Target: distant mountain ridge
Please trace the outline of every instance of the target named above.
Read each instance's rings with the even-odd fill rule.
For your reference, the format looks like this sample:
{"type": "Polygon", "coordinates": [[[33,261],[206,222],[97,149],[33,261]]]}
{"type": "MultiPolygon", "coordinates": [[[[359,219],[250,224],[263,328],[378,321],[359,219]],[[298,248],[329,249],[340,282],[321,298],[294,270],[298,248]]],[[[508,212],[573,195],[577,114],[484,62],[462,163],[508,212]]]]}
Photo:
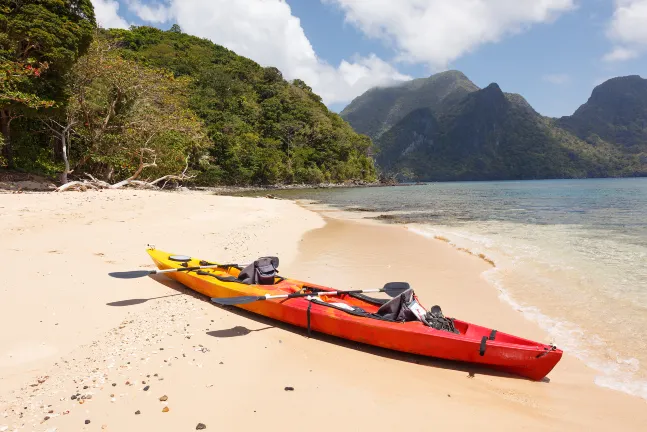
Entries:
{"type": "Polygon", "coordinates": [[[377,139],[380,135],[400,121],[409,113],[420,108],[429,108],[434,112],[440,112],[472,92],[480,89],[461,72],[457,71],[446,71],[427,78],[416,79],[391,87],[373,88],[355,99],[339,114],[349,122],[358,133],[366,134],[373,139],[377,139]]]}
{"type": "Polygon", "coordinates": [[[571,116],[560,118],[557,124],[561,127],[573,133],[582,139],[593,143],[599,139],[621,145],[626,151],[638,153],[647,151],[647,80],[635,75],[610,79],[595,88],[589,100],[584,104],[571,116]]]}
{"type": "Polygon", "coordinates": [[[647,175],[647,81],[637,76],[613,79],[597,87],[589,100],[573,116],[554,119],[542,116],[520,95],[503,92],[495,82],[481,90],[460,71],[448,71],[426,78],[413,80],[395,87],[372,89],[355,99],[340,114],[356,131],[370,136],[374,142],[377,162],[383,172],[408,180],[477,180],[603,177],[647,175]]]}

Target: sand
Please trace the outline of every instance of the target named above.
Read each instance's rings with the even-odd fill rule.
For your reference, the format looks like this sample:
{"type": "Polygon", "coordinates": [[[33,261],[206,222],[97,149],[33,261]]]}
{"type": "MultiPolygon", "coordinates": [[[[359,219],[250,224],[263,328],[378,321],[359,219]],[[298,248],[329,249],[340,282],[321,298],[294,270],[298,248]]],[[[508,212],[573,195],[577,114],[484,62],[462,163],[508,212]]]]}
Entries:
{"type": "Polygon", "coordinates": [[[109,277],[110,272],[151,268],[145,245],[215,260],[245,262],[267,254],[280,256],[282,274],[341,288],[373,288],[389,280],[409,280],[426,306],[441,305],[445,313],[522,336],[548,342],[544,333],[497,297],[497,291],[481,278],[491,264],[457,250],[442,241],[425,239],[398,226],[334,219],[309,211],[290,201],[216,196],[203,193],[171,193],[132,191],[0,194],[0,257],[6,268],[0,294],[0,430],[70,431],[193,430],[202,422],[210,430],[378,430],[407,427],[428,430],[446,426],[461,430],[471,427],[488,430],[641,430],[647,422],[647,402],[594,384],[594,372],[568,354],[549,376],[551,382],[531,382],[456,363],[429,360],[345,342],[319,335],[309,339],[304,331],[248,314],[220,308],[164,277],[122,280],[109,277]]]}

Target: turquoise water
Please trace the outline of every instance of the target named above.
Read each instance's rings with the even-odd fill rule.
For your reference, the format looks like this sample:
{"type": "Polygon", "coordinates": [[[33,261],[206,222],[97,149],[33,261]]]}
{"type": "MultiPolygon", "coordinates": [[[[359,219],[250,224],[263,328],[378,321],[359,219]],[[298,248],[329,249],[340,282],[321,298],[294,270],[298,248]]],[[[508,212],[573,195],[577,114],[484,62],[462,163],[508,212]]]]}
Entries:
{"type": "Polygon", "coordinates": [[[647,179],[589,179],[576,180],[439,183],[397,187],[284,191],[276,194],[286,198],[314,200],[337,208],[359,211],[355,216],[372,217],[388,215],[386,221],[406,224],[421,236],[445,238],[458,247],[486,255],[497,266],[483,275],[499,292],[500,298],[545,329],[554,343],[577,356],[598,371],[597,384],[647,398],[647,179]]]}

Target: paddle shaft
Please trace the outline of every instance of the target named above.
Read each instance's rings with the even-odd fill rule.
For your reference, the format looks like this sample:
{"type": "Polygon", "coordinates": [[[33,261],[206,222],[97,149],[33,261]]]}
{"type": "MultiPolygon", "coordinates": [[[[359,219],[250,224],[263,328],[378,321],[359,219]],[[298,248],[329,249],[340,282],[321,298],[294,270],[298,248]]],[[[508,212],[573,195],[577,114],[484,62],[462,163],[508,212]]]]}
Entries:
{"type": "MultiPolygon", "coordinates": [[[[185,272],[205,269],[220,268],[225,268],[235,266],[233,265],[209,265],[205,266],[183,267],[174,269],[156,270],[152,270],[150,274],[162,274],[176,272],[185,272]]],[[[246,267],[243,264],[242,267],[246,267]]]]}
{"type": "Polygon", "coordinates": [[[314,293],[295,293],[291,294],[271,295],[259,296],[259,300],[268,300],[270,299],[285,298],[287,299],[314,296],[334,296],[351,294],[372,293],[381,292],[385,291],[383,288],[381,289],[358,290],[344,291],[322,291],[314,293]]]}
{"type": "Polygon", "coordinates": [[[383,292],[392,297],[398,296],[410,288],[409,284],[405,282],[390,282],[380,289],[357,290],[343,291],[334,290],[328,291],[321,291],[313,293],[303,293],[281,294],[274,295],[268,294],[261,296],[245,296],[235,297],[213,298],[211,300],[216,303],[227,306],[232,306],[252,303],[258,301],[273,299],[284,299],[310,297],[333,296],[352,294],[383,292]]]}

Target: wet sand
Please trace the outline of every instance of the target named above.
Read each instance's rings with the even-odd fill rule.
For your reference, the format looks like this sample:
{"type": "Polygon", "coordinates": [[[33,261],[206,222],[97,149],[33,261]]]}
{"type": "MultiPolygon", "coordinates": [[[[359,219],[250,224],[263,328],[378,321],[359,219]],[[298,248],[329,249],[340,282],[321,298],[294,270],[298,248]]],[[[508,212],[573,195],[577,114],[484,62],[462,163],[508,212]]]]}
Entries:
{"type": "Polygon", "coordinates": [[[123,280],[108,277],[109,272],[152,267],[144,250],[148,242],[161,249],[215,260],[244,262],[269,253],[281,257],[281,274],[341,288],[373,288],[395,280],[409,280],[427,308],[438,303],[446,314],[547,343],[546,334],[500,300],[480,274],[491,266],[477,257],[462,253],[441,241],[427,240],[400,227],[323,218],[288,201],[225,197],[202,194],[114,191],[84,193],[0,195],[0,257],[9,269],[2,284],[0,310],[0,337],[0,430],[70,431],[193,430],[202,422],[211,430],[325,430],[392,429],[405,423],[424,430],[450,426],[461,431],[471,426],[487,430],[640,430],[647,421],[646,401],[593,385],[593,371],[567,354],[549,376],[551,382],[532,382],[457,363],[430,360],[350,343],[319,335],[309,339],[304,331],[233,309],[220,308],[164,277],[123,280]]]}

